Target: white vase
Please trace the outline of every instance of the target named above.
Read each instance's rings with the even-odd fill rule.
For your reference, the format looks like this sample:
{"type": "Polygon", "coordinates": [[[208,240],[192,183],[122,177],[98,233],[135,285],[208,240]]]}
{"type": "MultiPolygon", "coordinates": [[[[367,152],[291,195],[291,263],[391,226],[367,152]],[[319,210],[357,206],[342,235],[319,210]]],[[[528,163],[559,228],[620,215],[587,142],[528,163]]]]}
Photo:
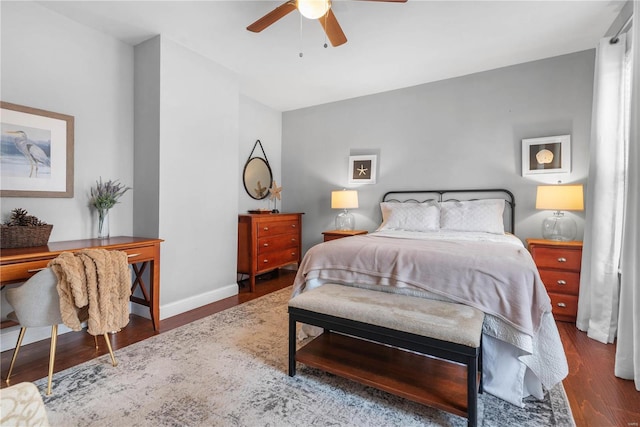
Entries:
{"type": "Polygon", "coordinates": [[[109,210],[98,210],[98,239],[105,239],[109,238],[109,210]]]}

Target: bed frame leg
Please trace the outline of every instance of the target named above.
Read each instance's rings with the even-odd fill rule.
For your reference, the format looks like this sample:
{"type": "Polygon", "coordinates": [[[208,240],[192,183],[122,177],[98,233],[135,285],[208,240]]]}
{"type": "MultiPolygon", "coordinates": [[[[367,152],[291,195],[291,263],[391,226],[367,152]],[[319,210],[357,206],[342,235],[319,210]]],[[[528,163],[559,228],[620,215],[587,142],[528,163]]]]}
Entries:
{"type": "Polygon", "coordinates": [[[291,377],[295,376],[296,372],[296,363],[295,359],[296,347],[296,321],[293,316],[289,315],[289,356],[288,375],[291,377]]]}

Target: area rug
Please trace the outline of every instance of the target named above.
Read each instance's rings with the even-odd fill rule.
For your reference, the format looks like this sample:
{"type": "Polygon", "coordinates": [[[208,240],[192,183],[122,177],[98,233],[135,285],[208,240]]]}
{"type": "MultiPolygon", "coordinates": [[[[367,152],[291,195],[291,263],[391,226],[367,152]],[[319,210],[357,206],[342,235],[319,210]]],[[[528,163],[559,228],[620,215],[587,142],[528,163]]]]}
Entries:
{"type": "MultiPolygon", "coordinates": [[[[466,426],[466,419],[434,409],[298,364],[298,374],[292,378],[287,375],[287,304],[292,288],[287,288],[118,350],[115,354],[120,365],[112,367],[108,354],[54,375],[53,394],[44,398],[51,426],[277,426],[466,426]]],[[[574,422],[561,384],[546,394],[543,401],[531,400],[521,409],[485,393],[480,398],[478,411],[480,426],[573,426],[574,422]]],[[[42,391],[46,386],[46,377],[35,383],[42,391]]]]}

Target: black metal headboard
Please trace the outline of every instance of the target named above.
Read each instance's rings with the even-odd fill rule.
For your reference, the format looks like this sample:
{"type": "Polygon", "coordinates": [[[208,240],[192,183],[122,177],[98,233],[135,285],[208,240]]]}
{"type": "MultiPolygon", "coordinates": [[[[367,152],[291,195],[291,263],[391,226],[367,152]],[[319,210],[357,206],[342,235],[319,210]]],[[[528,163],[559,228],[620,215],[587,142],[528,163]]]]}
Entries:
{"type": "Polygon", "coordinates": [[[398,202],[402,203],[409,202],[414,202],[421,203],[431,201],[441,202],[448,201],[478,200],[485,199],[505,199],[505,204],[504,217],[505,231],[510,232],[515,234],[515,198],[511,191],[504,189],[469,189],[465,190],[411,190],[389,191],[383,195],[382,202],[398,202]]]}

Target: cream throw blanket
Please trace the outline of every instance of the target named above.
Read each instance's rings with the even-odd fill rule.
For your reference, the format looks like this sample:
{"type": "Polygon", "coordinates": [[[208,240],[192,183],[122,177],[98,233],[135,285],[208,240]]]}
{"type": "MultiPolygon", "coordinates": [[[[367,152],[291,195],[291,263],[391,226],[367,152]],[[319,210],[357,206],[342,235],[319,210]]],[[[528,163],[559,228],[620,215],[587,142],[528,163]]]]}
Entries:
{"type": "Polygon", "coordinates": [[[74,331],[78,331],[82,329],[81,323],[86,319],[88,323],[88,332],[93,335],[102,335],[108,332],[119,331],[129,323],[129,298],[131,294],[131,275],[128,267],[127,254],[121,251],[110,251],[102,249],[86,249],[75,253],[65,252],[48,263],[58,278],[57,288],[60,299],[60,307],[63,323],[74,331]]]}

